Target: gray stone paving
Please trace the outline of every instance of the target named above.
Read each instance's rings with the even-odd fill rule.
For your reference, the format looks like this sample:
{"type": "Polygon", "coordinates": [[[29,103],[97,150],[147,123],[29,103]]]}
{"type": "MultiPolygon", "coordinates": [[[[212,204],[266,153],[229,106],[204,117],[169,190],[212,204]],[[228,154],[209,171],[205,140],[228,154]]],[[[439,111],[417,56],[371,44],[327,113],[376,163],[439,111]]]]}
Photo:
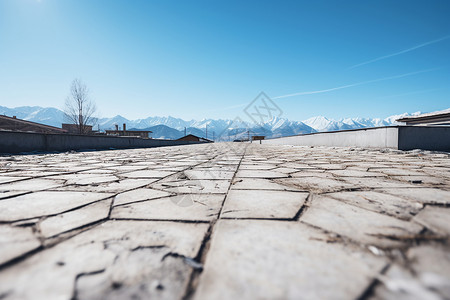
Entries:
{"type": "Polygon", "coordinates": [[[0,156],[0,299],[313,299],[450,299],[450,160],[448,154],[416,151],[373,150],[346,148],[274,146],[239,143],[214,144],[145,149],[13,156],[0,156]]]}

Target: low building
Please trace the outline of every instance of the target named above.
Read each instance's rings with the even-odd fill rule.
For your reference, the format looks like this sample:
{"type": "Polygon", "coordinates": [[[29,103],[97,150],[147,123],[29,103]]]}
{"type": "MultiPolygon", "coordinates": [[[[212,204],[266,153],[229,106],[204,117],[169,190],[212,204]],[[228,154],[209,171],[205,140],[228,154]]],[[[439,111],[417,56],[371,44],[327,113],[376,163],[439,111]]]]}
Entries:
{"type": "MultiPolygon", "coordinates": [[[[67,124],[63,123],[62,125],[62,129],[66,130],[69,133],[75,134],[79,134],[80,133],[79,126],[76,124],[67,124]]],[[[83,134],[92,134],[93,132],[92,128],[94,127],[90,125],[84,125],[84,129],[82,131],[83,134]]]]}
{"type": "Polygon", "coordinates": [[[265,139],[265,136],[255,136],[257,135],[251,137],[252,141],[263,140],[265,139]]]}
{"type": "Polygon", "coordinates": [[[11,117],[0,115],[0,130],[13,131],[27,132],[46,133],[67,133],[67,131],[61,128],[51,126],[38,123],[20,119],[17,119],[16,116],[11,117]]]}
{"type": "Polygon", "coordinates": [[[177,139],[177,141],[190,141],[201,142],[210,143],[214,141],[208,139],[196,136],[192,134],[189,134],[181,138],[177,139]]]}
{"type": "Polygon", "coordinates": [[[446,111],[441,111],[430,113],[422,114],[417,116],[413,116],[405,117],[398,119],[395,121],[405,123],[405,125],[409,125],[432,126],[450,126],[450,110],[444,110],[446,111]]]}
{"type": "Polygon", "coordinates": [[[123,130],[119,130],[118,125],[115,125],[115,130],[105,130],[106,134],[107,135],[118,136],[137,137],[146,138],[150,138],[149,135],[153,131],[135,130],[128,130],[126,129],[126,125],[124,122],[123,126],[123,130]]]}

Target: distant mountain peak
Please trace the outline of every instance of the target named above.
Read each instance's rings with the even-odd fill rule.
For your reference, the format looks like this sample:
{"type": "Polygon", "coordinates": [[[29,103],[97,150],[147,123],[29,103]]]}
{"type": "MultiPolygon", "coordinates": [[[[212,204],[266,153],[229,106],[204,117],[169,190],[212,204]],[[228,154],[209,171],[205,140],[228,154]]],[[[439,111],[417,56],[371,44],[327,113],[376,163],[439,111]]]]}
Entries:
{"type": "MultiPolygon", "coordinates": [[[[248,130],[254,134],[266,135],[268,138],[317,132],[383,126],[389,126],[397,124],[396,120],[402,117],[419,115],[422,112],[416,112],[411,114],[406,113],[390,116],[384,119],[378,118],[365,118],[361,117],[349,118],[343,118],[337,121],[320,115],[312,117],[303,121],[292,121],[285,118],[274,116],[269,120],[262,124],[256,125],[249,128],[249,124],[237,121],[224,119],[214,119],[190,120],[188,121],[170,116],[162,116],[149,117],[142,119],[130,120],[120,115],[117,115],[111,118],[100,118],[98,122],[101,130],[110,129],[114,128],[116,124],[120,126],[125,122],[128,128],[144,129],[154,131],[153,138],[167,138],[171,139],[178,138],[184,135],[185,127],[187,134],[191,133],[198,136],[206,137],[206,126],[208,133],[208,139],[213,137],[225,140],[230,140],[244,138],[248,135],[248,130]]],[[[0,106],[0,114],[2,114],[57,127],[61,127],[64,118],[64,114],[61,110],[50,107],[26,106],[11,108],[0,106]]]]}

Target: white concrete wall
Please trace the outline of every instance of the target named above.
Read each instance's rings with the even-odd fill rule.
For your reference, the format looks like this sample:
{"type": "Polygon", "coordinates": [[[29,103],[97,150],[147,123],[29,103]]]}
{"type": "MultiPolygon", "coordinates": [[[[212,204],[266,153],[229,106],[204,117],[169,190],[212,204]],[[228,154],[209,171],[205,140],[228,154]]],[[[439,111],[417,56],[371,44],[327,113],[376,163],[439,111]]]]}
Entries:
{"type": "Polygon", "coordinates": [[[398,149],[398,134],[399,130],[398,127],[380,127],[378,128],[371,128],[354,130],[318,133],[263,140],[262,139],[262,144],[275,144],[294,145],[315,146],[356,147],[379,148],[389,148],[398,149]]]}

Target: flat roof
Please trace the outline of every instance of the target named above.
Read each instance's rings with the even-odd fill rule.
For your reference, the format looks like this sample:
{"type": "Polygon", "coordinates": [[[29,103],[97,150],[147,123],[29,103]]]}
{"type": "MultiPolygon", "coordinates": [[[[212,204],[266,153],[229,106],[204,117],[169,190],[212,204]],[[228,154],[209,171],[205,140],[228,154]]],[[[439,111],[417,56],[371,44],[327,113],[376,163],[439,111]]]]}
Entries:
{"type": "Polygon", "coordinates": [[[401,118],[396,120],[396,121],[400,122],[404,122],[419,121],[437,120],[445,118],[450,118],[450,109],[446,109],[446,110],[422,114],[417,116],[410,116],[401,118]]]}

